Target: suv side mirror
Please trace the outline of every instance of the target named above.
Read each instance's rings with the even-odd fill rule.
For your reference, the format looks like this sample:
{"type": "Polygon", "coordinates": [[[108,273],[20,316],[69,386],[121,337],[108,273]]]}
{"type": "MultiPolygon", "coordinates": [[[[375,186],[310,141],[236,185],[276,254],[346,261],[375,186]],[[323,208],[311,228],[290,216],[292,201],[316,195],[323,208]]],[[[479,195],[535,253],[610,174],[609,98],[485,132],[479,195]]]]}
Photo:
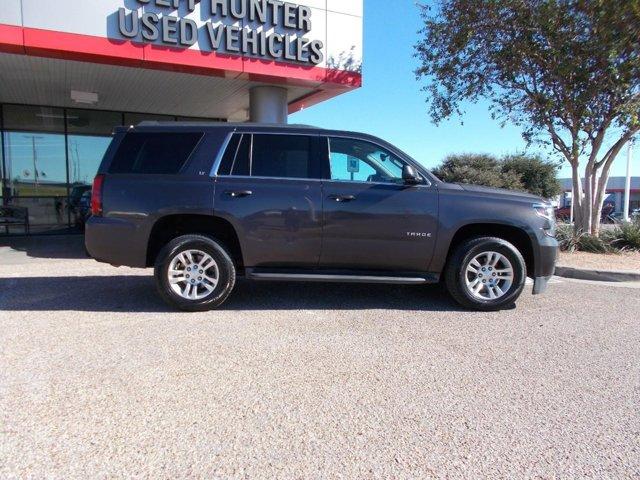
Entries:
{"type": "Polygon", "coordinates": [[[402,172],[402,179],[406,185],[416,185],[422,183],[422,177],[418,173],[412,165],[404,164],[402,172]]]}

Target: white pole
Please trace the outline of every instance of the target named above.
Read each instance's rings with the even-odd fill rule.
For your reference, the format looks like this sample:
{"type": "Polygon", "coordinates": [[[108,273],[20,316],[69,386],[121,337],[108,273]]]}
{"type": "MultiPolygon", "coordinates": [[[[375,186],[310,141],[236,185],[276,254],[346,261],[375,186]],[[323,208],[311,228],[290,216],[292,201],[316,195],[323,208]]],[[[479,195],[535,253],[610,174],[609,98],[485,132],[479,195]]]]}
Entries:
{"type": "Polygon", "coordinates": [[[625,187],[624,201],[623,208],[623,219],[625,222],[629,222],[630,190],[631,184],[631,165],[633,153],[633,149],[634,139],[631,139],[628,144],[627,161],[627,167],[625,187]]]}
{"type": "Polygon", "coordinates": [[[570,217],[570,224],[573,225],[574,223],[574,210],[575,194],[574,190],[573,181],[572,182],[571,198],[570,217]]]}

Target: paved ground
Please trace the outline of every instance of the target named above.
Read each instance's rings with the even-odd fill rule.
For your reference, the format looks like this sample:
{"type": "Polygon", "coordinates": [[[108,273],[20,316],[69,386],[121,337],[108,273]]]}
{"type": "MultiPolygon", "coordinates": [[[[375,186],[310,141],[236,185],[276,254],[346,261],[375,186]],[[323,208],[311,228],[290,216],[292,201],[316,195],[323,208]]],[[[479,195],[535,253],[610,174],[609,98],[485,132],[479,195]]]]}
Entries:
{"type": "Polygon", "coordinates": [[[357,478],[506,478],[639,478],[640,464],[640,289],[564,281],[552,284],[547,295],[534,298],[527,292],[515,310],[486,314],[459,311],[437,288],[345,285],[253,284],[243,282],[222,311],[200,314],[174,313],[158,301],[149,272],[105,267],[72,253],[61,255],[45,244],[17,246],[24,252],[0,248],[0,478],[319,478],[334,477],[357,478]]]}

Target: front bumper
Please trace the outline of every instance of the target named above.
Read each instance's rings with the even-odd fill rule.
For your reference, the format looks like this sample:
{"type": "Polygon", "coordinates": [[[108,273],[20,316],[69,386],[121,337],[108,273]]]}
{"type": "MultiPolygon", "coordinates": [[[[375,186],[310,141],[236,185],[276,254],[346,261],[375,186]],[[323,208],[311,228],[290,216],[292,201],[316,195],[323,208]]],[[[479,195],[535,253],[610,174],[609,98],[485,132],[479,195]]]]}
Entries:
{"type": "Polygon", "coordinates": [[[548,283],[548,282],[551,278],[551,276],[547,277],[538,277],[534,278],[534,280],[533,295],[537,295],[545,293],[547,289],[548,283]]]}
{"type": "Polygon", "coordinates": [[[555,267],[558,255],[558,243],[555,238],[545,237],[540,243],[535,265],[533,295],[543,294],[546,291],[548,283],[555,271],[555,267]]]}

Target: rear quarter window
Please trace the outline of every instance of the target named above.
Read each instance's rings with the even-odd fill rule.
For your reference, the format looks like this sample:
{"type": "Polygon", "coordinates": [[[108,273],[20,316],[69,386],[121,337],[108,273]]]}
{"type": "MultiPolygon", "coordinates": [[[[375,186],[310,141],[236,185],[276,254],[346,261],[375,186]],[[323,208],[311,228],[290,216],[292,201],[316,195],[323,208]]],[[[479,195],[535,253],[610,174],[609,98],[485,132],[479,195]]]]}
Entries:
{"type": "Polygon", "coordinates": [[[234,134],[231,138],[222,160],[221,164],[218,171],[218,175],[248,176],[250,172],[250,164],[251,134],[234,134]]]}
{"type": "Polygon", "coordinates": [[[150,132],[132,132],[126,134],[115,153],[113,160],[109,169],[109,173],[119,174],[178,174],[189,159],[204,134],[200,132],[172,133],[150,132]]]}

